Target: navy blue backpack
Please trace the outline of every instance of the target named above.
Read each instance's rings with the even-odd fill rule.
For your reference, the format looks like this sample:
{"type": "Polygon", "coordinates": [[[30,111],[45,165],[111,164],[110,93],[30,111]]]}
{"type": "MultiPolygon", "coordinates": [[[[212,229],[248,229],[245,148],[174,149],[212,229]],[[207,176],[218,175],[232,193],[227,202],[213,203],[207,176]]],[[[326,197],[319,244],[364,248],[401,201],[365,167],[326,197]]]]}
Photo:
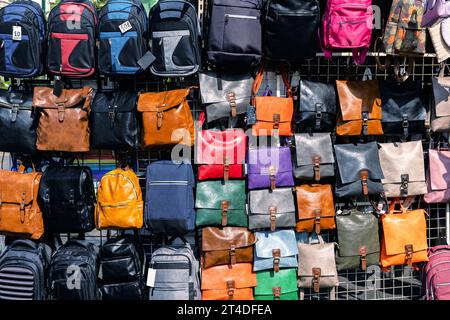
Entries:
{"type": "Polygon", "coordinates": [[[44,48],[45,43],[46,27],[44,14],[40,6],[36,2],[23,0],[18,0],[0,9],[0,75],[5,77],[18,78],[34,77],[42,74],[44,70],[45,53],[44,48]]]}
{"type": "Polygon", "coordinates": [[[154,162],[148,165],[146,178],[145,221],[146,228],[150,230],[152,233],[170,236],[180,236],[194,230],[195,224],[194,195],[193,189],[195,185],[193,170],[191,164],[177,164],[171,161],[164,160],[154,162]]]}
{"type": "Polygon", "coordinates": [[[144,7],[140,0],[109,0],[105,6],[99,11],[98,38],[98,67],[100,73],[108,76],[123,75],[132,75],[142,73],[143,70],[137,62],[147,51],[148,21],[147,15],[144,7]]]}

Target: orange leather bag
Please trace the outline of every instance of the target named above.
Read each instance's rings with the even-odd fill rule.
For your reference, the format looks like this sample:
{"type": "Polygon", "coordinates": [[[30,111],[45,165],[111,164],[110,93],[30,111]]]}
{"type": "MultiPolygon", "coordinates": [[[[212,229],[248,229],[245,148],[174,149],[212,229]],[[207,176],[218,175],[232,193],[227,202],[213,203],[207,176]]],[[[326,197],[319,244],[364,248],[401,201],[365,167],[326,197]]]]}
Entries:
{"type": "Polygon", "coordinates": [[[208,268],[202,271],[201,279],[202,299],[205,300],[253,300],[253,289],[257,284],[256,274],[252,270],[252,263],[239,263],[231,266],[225,265],[208,268]]]}
{"type": "Polygon", "coordinates": [[[311,185],[303,185],[295,187],[297,199],[298,215],[297,213],[298,220],[296,227],[296,232],[311,232],[315,231],[318,235],[324,229],[336,229],[335,220],[335,212],[333,196],[331,185],[309,184],[311,185]]]}
{"type": "Polygon", "coordinates": [[[382,135],[383,131],[381,121],[382,117],[381,100],[381,96],[377,80],[359,81],[337,80],[336,83],[340,106],[338,116],[336,130],[337,135],[344,136],[375,135],[382,135]]]}
{"type": "Polygon", "coordinates": [[[282,77],[287,90],[287,97],[261,96],[256,96],[263,80],[264,68],[264,63],[262,63],[254,81],[252,89],[252,103],[256,110],[256,122],[252,127],[252,134],[255,136],[269,136],[273,135],[286,136],[292,136],[293,134],[291,122],[292,120],[294,108],[292,95],[290,85],[287,74],[282,69],[282,77]]]}
{"type": "Polygon", "coordinates": [[[44,232],[44,225],[41,211],[38,204],[38,194],[40,182],[42,174],[34,171],[31,173],[25,173],[25,167],[21,166],[18,172],[4,170],[0,170],[0,234],[28,238],[36,240],[41,238],[44,232]]]}
{"type": "Polygon", "coordinates": [[[405,209],[398,198],[390,203],[389,213],[382,215],[381,219],[383,230],[383,237],[381,243],[381,266],[385,268],[396,265],[404,265],[415,266],[416,263],[428,261],[427,249],[428,250],[426,229],[425,210],[422,209],[410,210],[405,209]],[[400,210],[393,210],[396,203],[400,204],[400,210]]]}
{"type": "Polygon", "coordinates": [[[118,168],[107,173],[102,177],[98,190],[97,197],[98,201],[95,210],[95,222],[97,229],[140,229],[143,224],[143,206],[142,193],[137,176],[132,169],[127,167],[124,169],[118,168]]]}
{"type": "Polygon", "coordinates": [[[153,93],[143,93],[139,95],[137,110],[142,113],[143,123],[143,147],[148,148],[160,146],[181,144],[192,146],[194,142],[194,123],[191,111],[187,99],[190,92],[190,88],[153,93]]]}

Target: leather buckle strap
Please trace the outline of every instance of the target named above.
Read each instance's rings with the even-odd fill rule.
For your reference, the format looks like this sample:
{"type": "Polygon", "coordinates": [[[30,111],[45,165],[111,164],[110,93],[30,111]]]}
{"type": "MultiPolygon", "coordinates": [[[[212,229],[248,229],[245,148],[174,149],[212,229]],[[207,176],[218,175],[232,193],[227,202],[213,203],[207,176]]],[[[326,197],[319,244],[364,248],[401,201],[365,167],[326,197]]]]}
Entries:
{"type": "Polygon", "coordinates": [[[223,200],[221,201],[222,217],[221,224],[223,227],[227,225],[227,217],[229,206],[229,201],[227,200],[223,200]]]}
{"type": "Polygon", "coordinates": [[[224,181],[228,181],[229,179],[229,174],[230,168],[229,163],[230,165],[229,157],[225,155],[224,158],[224,181]]]}
{"type": "Polygon", "coordinates": [[[234,92],[228,92],[227,95],[227,101],[229,102],[231,113],[231,115],[233,118],[237,116],[237,111],[236,96],[234,92]]]}
{"type": "Polygon", "coordinates": [[[160,129],[162,126],[164,114],[163,111],[157,111],[157,129],[160,129]]]}
{"type": "Polygon", "coordinates": [[[230,249],[230,261],[231,265],[233,265],[237,263],[236,258],[236,254],[235,249],[236,251],[234,244],[231,244],[230,249]]]}
{"type": "Polygon", "coordinates": [[[321,128],[322,115],[323,109],[322,111],[323,104],[321,103],[316,103],[315,106],[315,129],[318,130],[321,128]]]}
{"type": "Polygon", "coordinates": [[[272,291],[274,298],[274,300],[280,300],[281,292],[281,287],[279,286],[274,286],[276,287],[272,287],[272,291]]]}
{"type": "Polygon", "coordinates": [[[321,268],[312,268],[313,278],[312,282],[313,286],[313,289],[315,293],[318,293],[320,290],[320,284],[321,268]]]}
{"type": "Polygon", "coordinates": [[[269,174],[270,184],[271,190],[274,190],[276,188],[276,184],[275,173],[276,173],[275,168],[274,166],[270,166],[269,169],[269,174]]]}
{"type": "Polygon", "coordinates": [[[412,244],[408,244],[406,245],[405,246],[405,251],[406,257],[405,255],[406,264],[411,267],[412,267],[413,250],[413,246],[412,244]]]}
{"type": "Polygon", "coordinates": [[[57,104],[58,120],[59,122],[63,122],[64,121],[65,111],[64,107],[64,103],[59,103],[57,104]]]}
{"type": "Polygon", "coordinates": [[[403,115],[402,117],[402,121],[403,133],[404,137],[407,137],[409,134],[409,124],[408,117],[407,115],[403,115]]]}
{"type": "Polygon", "coordinates": [[[364,135],[368,135],[368,113],[366,112],[362,112],[362,134],[364,135]]]}
{"type": "Polygon", "coordinates": [[[321,209],[315,209],[314,212],[315,217],[314,222],[314,226],[315,232],[316,234],[320,234],[321,230],[321,225],[320,227],[321,219],[321,209]]]}
{"type": "Polygon", "coordinates": [[[273,129],[277,130],[278,129],[279,129],[280,118],[280,114],[276,113],[274,114],[273,115],[273,123],[274,121],[273,129]]]}
{"type": "Polygon", "coordinates": [[[272,251],[272,255],[274,259],[273,260],[273,267],[275,272],[279,272],[280,270],[280,255],[281,257],[280,249],[273,249],[272,251]]]}
{"type": "Polygon", "coordinates": [[[14,123],[16,122],[19,109],[19,106],[17,105],[13,105],[11,109],[11,122],[14,123]]]}
{"type": "Polygon", "coordinates": [[[321,157],[316,155],[316,156],[313,157],[314,169],[314,177],[316,181],[320,181],[320,167],[321,157]]]}
{"type": "Polygon", "coordinates": [[[270,229],[271,231],[275,231],[276,227],[276,218],[277,208],[275,206],[271,206],[269,207],[270,223],[270,229]]]}
{"type": "Polygon", "coordinates": [[[363,195],[368,195],[369,193],[367,180],[369,175],[368,170],[362,170],[360,171],[360,175],[362,186],[362,191],[363,195]]]}
{"type": "Polygon", "coordinates": [[[108,106],[108,117],[110,121],[110,127],[112,128],[114,125],[116,114],[117,105],[113,105],[115,106],[108,106]]]}
{"type": "Polygon", "coordinates": [[[361,259],[361,267],[362,271],[366,271],[367,267],[366,254],[367,256],[367,248],[364,246],[363,246],[359,248],[359,252],[361,259]]]}
{"type": "Polygon", "coordinates": [[[25,221],[25,205],[26,193],[24,192],[22,192],[22,200],[20,206],[20,219],[21,223],[24,223],[25,221]]]}
{"type": "Polygon", "coordinates": [[[227,283],[227,290],[228,300],[233,300],[234,296],[234,292],[236,287],[235,286],[235,281],[233,280],[228,280],[227,283]]]}
{"type": "Polygon", "coordinates": [[[400,193],[402,197],[404,197],[408,196],[408,188],[409,178],[409,174],[402,174],[401,176],[401,180],[400,193]]]}

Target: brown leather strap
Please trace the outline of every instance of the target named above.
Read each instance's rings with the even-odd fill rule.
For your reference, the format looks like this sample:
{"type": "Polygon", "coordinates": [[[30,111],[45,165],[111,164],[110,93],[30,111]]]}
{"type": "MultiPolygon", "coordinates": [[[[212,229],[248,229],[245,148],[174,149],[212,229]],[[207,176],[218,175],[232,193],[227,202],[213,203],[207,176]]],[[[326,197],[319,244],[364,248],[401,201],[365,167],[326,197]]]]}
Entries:
{"type": "Polygon", "coordinates": [[[403,198],[404,197],[408,196],[408,191],[409,175],[407,174],[403,174],[402,173],[401,178],[400,194],[403,198]]]}
{"type": "Polygon", "coordinates": [[[234,292],[236,287],[235,286],[235,281],[233,280],[228,280],[227,283],[227,290],[228,300],[233,300],[234,298],[234,292]]]}
{"type": "Polygon", "coordinates": [[[230,264],[233,265],[237,263],[236,258],[236,254],[235,249],[236,251],[234,244],[231,244],[230,249],[230,264]]]}
{"type": "Polygon", "coordinates": [[[157,129],[160,129],[162,126],[164,114],[163,111],[158,111],[157,114],[157,129]]]}
{"type": "Polygon", "coordinates": [[[360,175],[362,186],[362,191],[363,195],[368,195],[369,193],[367,181],[369,174],[367,170],[362,170],[360,171],[360,175]]]}
{"type": "Polygon", "coordinates": [[[237,116],[237,109],[236,96],[234,92],[228,92],[227,95],[227,101],[229,102],[231,113],[231,115],[233,118],[237,116]]]}
{"type": "Polygon", "coordinates": [[[280,300],[281,292],[281,287],[279,286],[274,286],[273,288],[272,286],[273,297],[274,295],[274,300],[280,300]]]}
{"type": "Polygon", "coordinates": [[[271,190],[274,190],[276,187],[275,170],[276,169],[272,166],[270,166],[269,171],[269,175],[271,190]]]}
{"type": "Polygon", "coordinates": [[[315,233],[318,234],[320,234],[321,230],[321,225],[320,227],[321,219],[321,209],[315,209],[314,212],[315,217],[314,224],[315,233]]]}
{"type": "Polygon", "coordinates": [[[22,200],[20,204],[20,220],[22,224],[25,222],[25,206],[26,196],[26,192],[22,192],[21,197],[22,195],[22,200]]]}
{"type": "Polygon", "coordinates": [[[229,174],[230,168],[229,163],[230,165],[229,157],[225,155],[224,158],[224,181],[228,181],[229,179],[229,174]]]}
{"type": "Polygon", "coordinates": [[[366,254],[367,256],[367,248],[364,246],[363,246],[359,248],[359,252],[361,259],[361,267],[362,271],[366,271],[367,267],[366,254]]]}
{"type": "Polygon", "coordinates": [[[269,209],[270,225],[270,229],[271,231],[275,231],[276,227],[276,219],[277,207],[273,206],[269,207],[269,209]]]}
{"type": "Polygon", "coordinates": [[[274,259],[273,260],[273,267],[275,272],[279,272],[280,270],[280,265],[279,267],[280,261],[280,255],[281,257],[280,249],[273,249],[272,251],[272,255],[274,259]]]}
{"type": "Polygon", "coordinates": [[[408,244],[406,245],[405,246],[405,255],[406,264],[411,267],[412,267],[413,250],[413,246],[412,244],[408,244]]]}
{"type": "Polygon", "coordinates": [[[221,224],[223,227],[227,226],[227,217],[229,206],[229,201],[227,200],[223,200],[221,201],[222,217],[221,224]]]}
{"type": "Polygon", "coordinates": [[[368,135],[368,123],[369,117],[368,112],[362,112],[361,118],[362,120],[362,135],[368,135]]]}
{"type": "Polygon", "coordinates": [[[59,122],[63,122],[64,121],[65,111],[64,104],[62,103],[57,105],[58,119],[59,122]]]}
{"type": "Polygon", "coordinates": [[[320,181],[320,167],[321,157],[317,155],[313,157],[314,169],[314,178],[316,181],[320,181]]]}
{"type": "Polygon", "coordinates": [[[313,289],[315,293],[319,293],[320,289],[320,284],[321,268],[312,268],[313,278],[312,283],[313,281],[313,289]]]}

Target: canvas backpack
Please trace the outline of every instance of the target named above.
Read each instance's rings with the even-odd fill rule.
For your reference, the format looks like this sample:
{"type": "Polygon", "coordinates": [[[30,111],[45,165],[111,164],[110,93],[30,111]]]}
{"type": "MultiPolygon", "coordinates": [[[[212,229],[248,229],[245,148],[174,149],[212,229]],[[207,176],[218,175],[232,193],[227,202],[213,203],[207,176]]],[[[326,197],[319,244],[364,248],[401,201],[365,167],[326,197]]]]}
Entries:
{"type": "Polygon", "coordinates": [[[429,260],[423,269],[423,275],[422,282],[425,292],[425,300],[449,300],[450,298],[450,245],[439,245],[428,249],[428,256],[429,260]]]}
{"type": "Polygon", "coordinates": [[[95,6],[88,0],[63,0],[51,10],[48,19],[48,47],[47,64],[49,72],[56,75],[75,77],[86,77],[92,75],[95,71],[95,52],[96,32],[97,18],[95,6]]]}
{"type": "Polygon", "coordinates": [[[148,21],[147,15],[144,7],[140,0],[109,0],[105,6],[100,10],[98,18],[98,27],[97,31],[98,37],[98,68],[100,73],[108,76],[123,75],[132,75],[142,73],[143,69],[139,66],[138,61],[147,51],[148,21]]]}
{"type": "Polygon", "coordinates": [[[19,239],[13,241],[5,250],[0,257],[0,300],[44,300],[46,297],[45,283],[46,269],[50,261],[51,249],[44,244],[38,244],[30,240],[23,239],[19,239]]]}
{"type": "Polygon", "coordinates": [[[0,75],[6,77],[24,78],[37,76],[42,74],[44,70],[44,62],[45,52],[44,45],[46,34],[45,16],[40,6],[35,1],[20,0],[12,3],[0,9],[0,38],[1,42],[0,51],[0,56],[5,58],[0,60],[0,75]]]}
{"type": "Polygon", "coordinates": [[[323,19],[320,33],[322,49],[326,58],[331,59],[333,50],[338,49],[352,49],[353,60],[357,64],[364,64],[371,40],[373,13],[372,7],[372,0],[328,0],[323,19]]]}
{"type": "Polygon", "coordinates": [[[151,50],[156,59],[150,69],[155,76],[169,77],[188,76],[194,74],[200,69],[201,61],[200,47],[201,39],[201,31],[196,9],[190,2],[181,0],[161,0],[150,10],[150,44],[151,50]]]}

